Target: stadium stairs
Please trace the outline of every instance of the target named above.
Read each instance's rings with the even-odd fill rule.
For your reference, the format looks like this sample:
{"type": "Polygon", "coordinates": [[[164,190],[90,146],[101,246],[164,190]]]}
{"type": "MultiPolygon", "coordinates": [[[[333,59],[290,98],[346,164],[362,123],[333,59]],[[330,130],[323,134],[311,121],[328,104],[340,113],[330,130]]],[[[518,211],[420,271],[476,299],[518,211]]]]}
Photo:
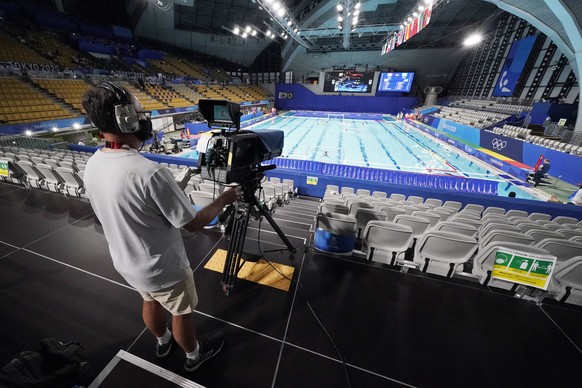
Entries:
{"type": "Polygon", "coordinates": [[[58,96],[50,91],[42,87],[27,77],[23,77],[19,79],[33,88],[59,106],[70,111],[72,115],[81,116],[84,114],[82,111],[76,108],[72,105],[66,102],[58,96]]]}

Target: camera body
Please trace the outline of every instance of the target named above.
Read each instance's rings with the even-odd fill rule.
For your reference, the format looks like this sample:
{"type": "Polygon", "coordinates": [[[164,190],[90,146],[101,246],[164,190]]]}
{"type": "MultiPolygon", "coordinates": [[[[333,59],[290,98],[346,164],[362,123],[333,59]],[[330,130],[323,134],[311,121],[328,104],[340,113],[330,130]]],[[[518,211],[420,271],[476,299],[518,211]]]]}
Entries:
{"type": "Polygon", "coordinates": [[[261,161],[258,154],[257,135],[251,132],[244,132],[231,135],[218,133],[213,135],[208,141],[206,145],[206,150],[202,151],[199,146],[198,151],[200,152],[199,161],[199,166],[202,178],[220,183],[227,184],[236,182],[240,183],[249,179],[255,167],[261,161]]]}
{"type": "Polygon", "coordinates": [[[221,129],[204,134],[198,143],[197,149],[200,153],[199,160],[199,166],[202,178],[214,181],[223,184],[238,183],[245,186],[254,183],[258,184],[263,176],[264,167],[260,165],[262,162],[281,155],[284,143],[284,133],[280,130],[265,129],[253,131],[247,130],[240,130],[240,108],[237,104],[220,100],[199,100],[200,111],[208,123],[209,127],[217,126],[221,129]]]}

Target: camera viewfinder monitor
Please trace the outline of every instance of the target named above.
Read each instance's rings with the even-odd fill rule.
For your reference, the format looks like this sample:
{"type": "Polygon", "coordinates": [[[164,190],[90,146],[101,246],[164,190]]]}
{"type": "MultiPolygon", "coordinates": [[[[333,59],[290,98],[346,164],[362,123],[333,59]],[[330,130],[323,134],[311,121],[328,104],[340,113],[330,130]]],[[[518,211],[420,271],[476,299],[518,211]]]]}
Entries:
{"type": "Polygon", "coordinates": [[[410,92],[415,73],[411,72],[381,72],[378,83],[378,92],[403,92],[407,93],[410,92]]]}
{"type": "Polygon", "coordinates": [[[240,110],[240,106],[241,105],[224,100],[200,100],[198,105],[201,114],[207,121],[209,127],[215,127],[240,129],[240,121],[241,115],[240,110]]]}

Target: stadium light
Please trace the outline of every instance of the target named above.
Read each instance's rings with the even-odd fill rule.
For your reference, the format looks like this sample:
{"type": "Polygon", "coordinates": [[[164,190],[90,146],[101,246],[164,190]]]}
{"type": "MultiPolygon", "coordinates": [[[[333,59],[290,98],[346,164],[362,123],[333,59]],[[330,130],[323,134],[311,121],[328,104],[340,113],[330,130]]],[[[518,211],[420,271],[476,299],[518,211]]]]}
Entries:
{"type": "Polygon", "coordinates": [[[56,127],[52,127],[52,131],[54,132],[58,132],[58,128],[56,127]]]}
{"type": "Polygon", "coordinates": [[[463,45],[468,47],[476,45],[482,41],[483,37],[481,34],[476,33],[469,36],[464,40],[463,45]]]}
{"type": "Polygon", "coordinates": [[[361,5],[361,3],[359,2],[355,4],[355,9],[359,9],[361,5]]]}
{"type": "Polygon", "coordinates": [[[237,25],[235,28],[234,26],[233,32],[235,35],[239,35],[240,33],[240,29],[237,25]]]}
{"type": "Polygon", "coordinates": [[[31,135],[32,137],[32,131],[30,130],[26,130],[25,133],[25,135],[30,137],[31,135]]]}
{"type": "Polygon", "coordinates": [[[248,33],[245,31],[242,35],[241,34],[242,38],[247,38],[248,37],[248,33]]]}
{"type": "Polygon", "coordinates": [[[337,19],[338,19],[338,22],[342,22],[343,20],[343,18],[340,14],[337,19]]]}
{"type": "Polygon", "coordinates": [[[250,34],[251,28],[248,24],[245,28],[245,32],[248,34],[249,32],[250,34]]]}
{"type": "Polygon", "coordinates": [[[256,36],[257,32],[256,30],[252,30],[251,33],[251,34],[253,37],[256,36]]]}
{"type": "Polygon", "coordinates": [[[81,129],[81,125],[78,123],[74,123],[73,126],[74,129],[77,130],[81,129]]]}
{"type": "Polygon", "coordinates": [[[423,5],[419,5],[418,7],[418,11],[421,12],[425,9],[423,5]]]}
{"type": "MultiPolygon", "coordinates": [[[[286,39],[283,34],[285,33],[301,45],[307,48],[312,46],[311,42],[302,40],[297,38],[297,34],[293,31],[296,27],[299,32],[298,23],[286,7],[285,3],[281,0],[254,0],[259,4],[263,6],[263,10],[268,13],[270,17],[270,21],[276,23],[282,30],[276,34],[284,39],[286,39]]],[[[269,23],[269,20],[264,22],[269,28],[273,28],[273,23],[269,23]]],[[[275,38],[275,34],[273,34],[273,39],[275,38]]]]}
{"type": "Polygon", "coordinates": [[[342,4],[338,4],[336,8],[338,12],[339,10],[339,12],[343,11],[343,7],[342,4]]]}
{"type": "Polygon", "coordinates": [[[419,15],[418,14],[417,12],[413,12],[412,16],[413,14],[413,18],[414,16],[415,18],[419,15]]]}

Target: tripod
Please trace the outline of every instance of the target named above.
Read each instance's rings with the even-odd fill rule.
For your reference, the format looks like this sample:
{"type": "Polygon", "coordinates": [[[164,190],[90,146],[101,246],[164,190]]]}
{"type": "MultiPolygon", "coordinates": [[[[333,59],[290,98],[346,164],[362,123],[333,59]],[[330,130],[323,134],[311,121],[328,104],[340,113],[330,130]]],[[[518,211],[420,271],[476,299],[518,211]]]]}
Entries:
{"type": "MultiPolygon", "coordinates": [[[[228,296],[234,292],[238,274],[246,261],[256,261],[249,258],[243,258],[243,251],[246,233],[251,214],[258,212],[259,216],[264,216],[286,246],[288,251],[291,253],[290,258],[292,259],[297,250],[291,243],[266,209],[260,204],[258,199],[254,194],[256,190],[245,190],[245,203],[239,207],[235,213],[231,215],[226,233],[230,230],[230,239],[224,267],[222,283],[224,292],[228,296]]],[[[271,250],[265,252],[278,251],[284,251],[282,250],[271,250]]]]}

